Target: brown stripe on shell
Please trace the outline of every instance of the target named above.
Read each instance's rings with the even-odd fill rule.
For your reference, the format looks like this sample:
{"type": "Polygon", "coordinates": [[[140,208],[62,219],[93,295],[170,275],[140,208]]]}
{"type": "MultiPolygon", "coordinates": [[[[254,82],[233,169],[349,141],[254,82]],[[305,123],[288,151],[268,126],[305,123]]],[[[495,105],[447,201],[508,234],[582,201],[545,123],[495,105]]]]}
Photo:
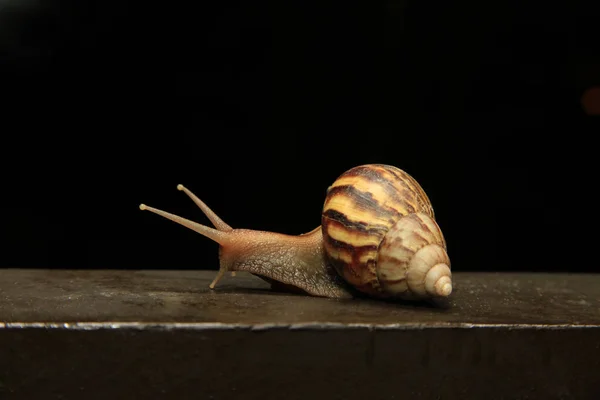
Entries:
{"type": "Polygon", "coordinates": [[[387,221],[380,221],[383,222],[389,222],[379,224],[367,221],[354,221],[349,219],[348,216],[334,209],[327,209],[322,215],[322,220],[326,218],[330,222],[336,222],[349,231],[357,231],[363,233],[381,236],[385,234],[391,225],[393,225],[394,219],[390,219],[387,221]]]}
{"type": "Polygon", "coordinates": [[[417,198],[419,194],[409,185],[404,182],[404,177],[393,174],[382,166],[377,164],[358,167],[352,169],[340,177],[359,177],[369,181],[371,185],[376,185],[382,189],[386,193],[387,197],[386,204],[389,204],[389,207],[397,209],[406,209],[407,213],[415,212],[419,202],[417,198]],[[395,204],[400,207],[394,207],[395,204]]]}
{"type": "Polygon", "coordinates": [[[353,246],[343,242],[337,241],[324,235],[324,246],[329,256],[329,259],[332,265],[343,279],[358,290],[371,295],[376,295],[380,292],[376,269],[377,246],[373,245],[369,246],[353,246]],[[367,262],[363,262],[366,258],[367,262]]]}
{"type": "Polygon", "coordinates": [[[362,253],[370,251],[377,251],[378,246],[374,245],[368,245],[358,246],[342,241],[338,240],[328,237],[325,242],[333,248],[336,248],[348,250],[354,253],[362,253]]]}
{"type": "Polygon", "coordinates": [[[380,175],[381,181],[386,182],[387,185],[394,194],[394,195],[390,197],[395,203],[406,209],[407,213],[419,212],[423,207],[423,200],[419,188],[413,186],[409,179],[408,175],[399,169],[395,170],[381,166],[371,168],[372,172],[380,175]]]}
{"type": "Polygon", "coordinates": [[[380,166],[393,175],[403,184],[408,187],[411,192],[415,193],[418,199],[419,211],[425,212],[433,217],[433,209],[431,205],[430,200],[428,196],[420,184],[416,180],[416,179],[406,172],[396,167],[391,166],[387,165],[382,165],[380,166]]]}
{"type": "Polygon", "coordinates": [[[445,238],[441,229],[437,223],[436,224],[433,215],[431,215],[432,220],[429,220],[429,224],[428,224],[421,218],[419,218],[419,222],[423,225],[427,226],[427,230],[439,238],[438,244],[442,245],[442,247],[446,248],[447,244],[445,238]],[[433,228],[434,230],[431,229],[433,228]]]}
{"type": "Polygon", "coordinates": [[[428,239],[422,235],[417,231],[413,231],[411,236],[419,241],[421,241],[425,243],[428,243],[428,239]]]}
{"type": "Polygon", "coordinates": [[[362,258],[376,259],[379,244],[385,234],[385,230],[376,231],[362,230],[354,229],[347,227],[338,221],[324,217],[322,225],[324,244],[330,258],[336,269],[341,274],[344,269],[349,268],[354,269],[359,263],[362,258]],[[344,240],[334,238],[330,233],[334,227],[338,230],[344,240]],[[358,243],[367,243],[361,245],[358,243]]]}
{"type": "Polygon", "coordinates": [[[347,185],[337,186],[331,188],[328,194],[329,199],[333,198],[336,196],[346,196],[354,200],[358,208],[369,210],[377,210],[376,212],[385,216],[385,218],[397,218],[401,215],[397,209],[388,206],[377,201],[373,196],[373,194],[359,190],[353,186],[347,185]]]}
{"type": "Polygon", "coordinates": [[[356,214],[370,213],[375,220],[385,219],[389,214],[382,214],[381,210],[387,210],[393,214],[393,218],[388,218],[387,225],[391,226],[399,217],[416,211],[420,208],[418,194],[413,191],[410,186],[399,180],[392,174],[381,168],[371,166],[367,167],[358,167],[342,175],[331,185],[328,193],[334,193],[338,196],[327,196],[323,210],[330,208],[341,208],[343,212],[350,214],[356,213],[347,211],[348,209],[357,210],[356,214]],[[353,194],[360,194],[360,196],[345,196],[348,192],[342,189],[334,189],[338,187],[350,188],[353,194]],[[361,201],[366,198],[376,203],[369,205],[361,201]],[[356,202],[356,205],[348,206],[348,202],[356,202]],[[351,185],[361,189],[351,189],[351,185]],[[339,195],[343,196],[345,200],[340,200],[339,195]],[[371,207],[366,209],[363,205],[371,207]]]}
{"type": "Polygon", "coordinates": [[[395,185],[402,187],[398,189],[404,197],[409,196],[414,203],[414,205],[412,212],[425,212],[429,213],[431,207],[428,199],[424,191],[418,183],[407,173],[399,169],[386,166],[385,170],[397,179],[394,180],[395,185]]]}
{"type": "MultiPolygon", "coordinates": [[[[433,235],[437,240],[430,243],[434,243],[442,245],[445,249],[446,245],[445,240],[442,232],[439,226],[432,217],[429,220],[430,224],[428,224],[424,221],[422,216],[418,214],[414,214],[414,219],[419,225],[422,231],[427,232],[433,235]],[[433,226],[434,230],[431,230],[433,226]]],[[[414,231],[413,234],[421,236],[418,231],[414,231]]]]}
{"type": "Polygon", "coordinates": [[[324,235],[324,241],[332,246],[332,248],[337,248],[360,252],[371,251],[376,252],[381,241],[387,230],[384,226],[378,229],[361,227],[361,229],[355,229],[354,226],[346,226],[341,222],[324,216],[322,220],[322,228],[324,235]],[[345,237],[346,240],[336,239],[330,233],[334,228],[345,237]],[[366,242],[370,244],[358,244],[366,242]]]}

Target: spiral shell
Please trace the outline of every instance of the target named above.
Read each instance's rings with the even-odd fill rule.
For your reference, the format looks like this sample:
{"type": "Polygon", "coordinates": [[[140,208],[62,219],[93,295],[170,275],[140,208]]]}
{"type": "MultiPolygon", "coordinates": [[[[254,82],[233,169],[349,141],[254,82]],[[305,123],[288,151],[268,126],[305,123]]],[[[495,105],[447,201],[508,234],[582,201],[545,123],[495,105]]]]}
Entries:
{"type": "Polygon", "coordinates": [[[452,289],[450,266],[444,237],[437,223],[429,198],[415,179],[405,172],[395,167],[381,164],[372,164],[355,167],[342,174],[328,189],[322,212],[322,225],[324,250],[329,260],[342,278],[359,291],[374,297],[396,297],[410,299],[449,295],[452,289]]]}

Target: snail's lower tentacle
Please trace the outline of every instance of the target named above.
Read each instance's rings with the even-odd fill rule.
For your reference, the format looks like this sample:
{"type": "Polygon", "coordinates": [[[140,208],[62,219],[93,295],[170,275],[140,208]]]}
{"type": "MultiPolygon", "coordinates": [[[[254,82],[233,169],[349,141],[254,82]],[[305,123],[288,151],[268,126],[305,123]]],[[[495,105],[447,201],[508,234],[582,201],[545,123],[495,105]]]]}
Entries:
{"type": "Polygon", "coordinates": [[[211,288],[209,289],[214,289],[217,283],[220,281],[227,271],[227,269],[223,267],[221,267],[217,273],[217,274],[209,286],[211,288]]]}

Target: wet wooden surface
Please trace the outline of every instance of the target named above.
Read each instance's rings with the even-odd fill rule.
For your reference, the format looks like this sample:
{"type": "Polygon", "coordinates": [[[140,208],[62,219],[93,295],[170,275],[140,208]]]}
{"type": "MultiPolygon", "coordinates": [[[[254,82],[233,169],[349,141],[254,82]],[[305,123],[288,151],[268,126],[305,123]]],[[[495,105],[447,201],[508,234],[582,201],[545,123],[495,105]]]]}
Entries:
{"type": "Polygon", "coordinates": [[[455,326],[475,324],[542,325],[600,325],[600,275],[481,273],[454,273],[455,289],[449,300],[434,303],[390,302],[366,299],[336,300],[272,291],[267,283],[252,275],[241,273],[234,277],[226,276],[214,290],[207,288],[215,273],[210,271],[139,271],[99,270],[91,271],[7,269],[0,272],[0,322],[11,323],[49,322],[62,323],[89,322],[216,323],[237,325],[346,324],[357,324],[377,326],[412,325],[439,326],[455,326]]]}
{"type": "Polygon", "coordinates": [[[376,301],[367,299],[335,300],[272,291],[264,281],[246,274],[224,278],[214,291],[207,288],[215,272],[199,271],[40,270],[0,269],[0,399],[47,398],[74,399],[138,398],[217,399],[404,399],[408,398],[565,399],[600,399],[600,275],[485,273],[454,273],[455,289],[448,301],[424,304],[376,301]]]}

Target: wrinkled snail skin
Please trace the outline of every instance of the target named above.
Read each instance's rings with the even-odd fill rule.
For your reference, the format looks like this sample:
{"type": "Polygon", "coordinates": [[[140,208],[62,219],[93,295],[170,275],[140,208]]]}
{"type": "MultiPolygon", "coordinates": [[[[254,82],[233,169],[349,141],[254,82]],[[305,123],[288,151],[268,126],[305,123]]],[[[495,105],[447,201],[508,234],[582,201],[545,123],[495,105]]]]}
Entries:
{"type": "MultiPolygon", "coordinates": [[[[247,271],[263,279],[276,287],[290,291],[301,292],[315,296],[335,298],[352,298],[351,288],[341,279],[328,261],[323,250],[322,231],[319,227],[305,234],[296,236],[258,230],[232,229],[218,218],[203,202],[202,210],[218,229],[214,229],[161,210],[141,204],[139,209],[151,211],[197,232],[213,240],[219,244],[220,269],[210,286],[213,289],[227,271],[247,271]]],[[[200,200],[180,184],[179,189],[184,191],[198,204],[200,200]]]]}
{"type": "Polygon", "coordinates": [[[429,198],[414,178],[396,167],[380,164],[371,164],[355,167],[340,175],[328,189],[321,216],[321,226],[305,234],[293,235],[262,231],[231,228],[190,191],[179,184],[178,189],[184,191],[201,209],[216,228],[211,228],[180,217],[142,204],[141,209],[151,211],[191,229],[219,243],[220,270],[209,287],[214,288],[227,271],[248,271],[277,286],[315,296],[334,298],[350,298],[360,294],[375,298],[415,300],[449,296],[452,291],[452,279],[445,239],[436,221],[429,198]]]}

